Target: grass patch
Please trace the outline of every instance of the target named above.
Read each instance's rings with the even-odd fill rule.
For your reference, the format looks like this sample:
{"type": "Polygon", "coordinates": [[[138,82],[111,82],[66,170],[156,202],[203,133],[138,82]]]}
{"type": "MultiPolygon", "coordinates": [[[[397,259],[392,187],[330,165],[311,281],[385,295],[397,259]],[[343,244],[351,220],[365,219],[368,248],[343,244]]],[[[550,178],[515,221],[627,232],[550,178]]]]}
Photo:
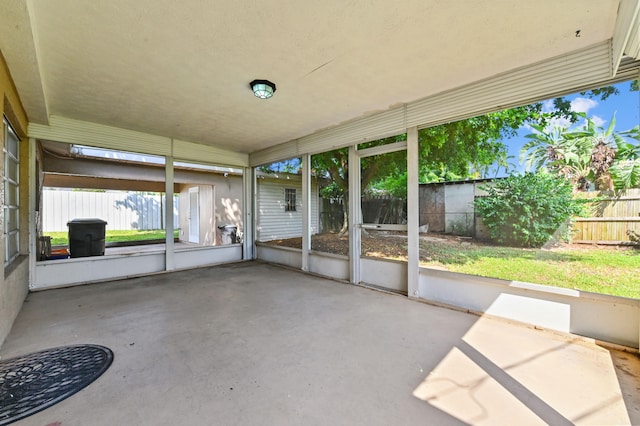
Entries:
{"type": "MultiPolygon", "coordinates": [[[[133,230],[106,230],[105,234],[105,239],[107,243],[116,242],[145,241],[159,239],[165,239],[166,233],[164,230],[147,230],[143,231],[133,230]]],[[[67,232],[47,232],[42,235],[51,237],[51,246],[69,245],[67,232]]],[[[174,237],[178,239],[179,230],[174,230],[174,237]]]]}
{"type": "Polygon", "coordinates": [[[466,246],[426,242],[421,242],[421,266],[442,268],[451,271],[515,281],[520,281],[632,298],[640,298],[640,253],[636,250],[614,248],[542,250],[486,246],[466,246]]]}
{"type": "MultiPolygon", "coordinates": [[[[611,295],[640,299],[640,250],[615,247],[585,247],[576,245],[550,249],[525,249],[483,244],[470,239],[458,239],[454,237],[439,236],[420,240],[420,266],[435,268],[474,275],[553,286],[611,295]]],[[[407,238],[403,235],[370,232],[362,238],[362,254],[366,256],[407,261],[407,238]]],[[[319,234],[312,236],[312,248],[317,251],[337,254],[348,255],[348,237],[331,234],[319,234]]],[[[301,238],[271,241],[275,244],[298,248],[302,247],[301,238]]]]}

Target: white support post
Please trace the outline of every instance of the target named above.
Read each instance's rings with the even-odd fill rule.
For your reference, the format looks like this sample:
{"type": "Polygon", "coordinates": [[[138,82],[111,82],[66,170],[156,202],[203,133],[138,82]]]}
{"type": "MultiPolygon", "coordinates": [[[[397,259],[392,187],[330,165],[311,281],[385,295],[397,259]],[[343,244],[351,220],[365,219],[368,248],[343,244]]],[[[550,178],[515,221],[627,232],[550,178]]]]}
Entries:
{"type": "Polygon", "coordinates": [[[311,249],[311,197],[310,160],[311,156],[309,154],[305,154],[301,157],[302,165],[302,271],[309,271],[309,252],[311,249]]]}
{"type": "Polygon", "coordinates": [[[38,172],[36,169],[36,147],[37,143],[35,138],[29,138],[28,171],[28,189],[29,193],[28,202],[28,216],[29,250],[28,254],[29,268],[29,288],[33,288],[35,281],[36,261],[39,254],[37,247],[38,236],[37,231],[37,223],[36,210],[40,208],[36,204],[36,194],[38,190],[36,176],[38,172]]]}
{"type": "Polygon", "coordinates": [[[348,218],[349,240],[350,283],[357,284],[361,281],[360,274],[361,230],[361,216],[360,212],[361,206],[361,166],[359,157],[355,146],[350,146],[348,168],[349,175],[348,206],[348,218]]]}
{"type": "Polygon", "coordinates": [[[173,209],[174,203],[174,171],[173,156],[165,156],[165,203],[166,207],[165,220],[166,239],[165,248],[165,270],[170,271],[175,269],[174,254],[174,213],[173,209]]]}
{"type": "Polygon", "coordinates": [[[251,260],[255,259],[255,225],[254,217],[256,192],[255,193],[256,183],[255,172],[253,168],[245,167],[243,174],[243,193],[244,197],[243,216],[243,260],[251,260]]]}
{"type": "Polygon", "coordinates": [[[418,132],[417,127],[408,128],[407,135],[407,214],[408,260],[408,297],[418,298],[419,296],[419,153],[418,132]]]}

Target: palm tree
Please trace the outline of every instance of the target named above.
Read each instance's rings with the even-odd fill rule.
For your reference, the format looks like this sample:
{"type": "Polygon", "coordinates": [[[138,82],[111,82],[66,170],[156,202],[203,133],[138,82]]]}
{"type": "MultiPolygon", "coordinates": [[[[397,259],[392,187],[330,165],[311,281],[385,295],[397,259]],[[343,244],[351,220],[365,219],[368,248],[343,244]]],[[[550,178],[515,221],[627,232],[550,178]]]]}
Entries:
{"type": "Polygon", "coordinates": [[[640,126],[637,126],[632,129],[620,133],[620,137],[615,138],[617,150],[615,160],[609,170],[615,190],[623,190],[627,188],[640,187],[640,144],[634,144],[627,141],[626,138],[636,141],[640,141],[640,126]]]}
{"type": "Polygon", "coordinates": [[[589,166],[591,153],[589,143],[585,138],[586,133],[579,131],[571,131],[567,127],[555,126],[550,131],[539,125],[532,125],[532,128],[537,131],[524,137],[531,140],[522,147],[520,158],[525,164],[526,171],[545,169],[566,178],[571,181],[578,190],[586,190],[589,186],[589,177],[591,170],[589,166]]]}
{"type": "Polygon", "coordinates": [[[640,185],[640,132],[638,127],[624,132],[615,132],[615,114],[606,130],[595,125],[593,121],[585,116],[586,122],[582,128],[574,130],[563,127],[556,127],[549,131],[541,126],[532,126],[536,132],[526,136],[530,141],[521,149],[521,162],[524,161],[527,170],[537,170],[543,168],[569,179],[577,190],[586,191],[592,182],[597,189],[613,189],[620,190],[640,185]]]}

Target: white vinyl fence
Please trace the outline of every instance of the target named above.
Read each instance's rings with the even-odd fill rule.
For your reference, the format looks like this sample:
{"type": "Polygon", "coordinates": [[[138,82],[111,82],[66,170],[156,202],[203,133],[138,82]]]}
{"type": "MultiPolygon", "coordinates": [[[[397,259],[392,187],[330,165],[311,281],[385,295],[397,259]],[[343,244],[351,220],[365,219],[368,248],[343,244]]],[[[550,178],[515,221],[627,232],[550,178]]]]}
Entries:
{"type": "MultiPolygon", "coordinates": [[[[114,230],[147,230],[164,229],[164,219],[166,208],[164,194],[116,191],[97,192],[43,189],[43,232],[68,231],[67,222],[77,218],[98,218],[107,221],[107,229],[114,230]]],[[[178,197],[174,197],[174,228],[178,229],[178,197]]]]}

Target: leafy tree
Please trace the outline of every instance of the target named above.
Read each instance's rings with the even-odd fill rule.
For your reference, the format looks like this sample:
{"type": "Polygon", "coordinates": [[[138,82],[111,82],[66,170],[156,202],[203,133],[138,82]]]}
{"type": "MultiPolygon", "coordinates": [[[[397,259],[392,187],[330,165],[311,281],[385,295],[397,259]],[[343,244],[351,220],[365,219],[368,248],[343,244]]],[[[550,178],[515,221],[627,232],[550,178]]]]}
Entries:
{"type": "Polygon", "coordinates": [[[406,200],[407,196],[407,175],[406,171],[400,170],[394,170],[392,173],[377,181],[374,188],[381,192],[384,192],[398,199],[406,200]]]}
{"type": "Polygon", "coordinates": [[[461,179],[486,177],[490,167],[497,162],[503,167],[508,168],[507,146],[504,141],[516,135],[519,128],[526,123],[539,123],[544,126],[554,118],[564,117],[572,121],[578,118],[570,109],[570,105],[557,104],[559,109],[549,113],[544,113],[542,102],[500,111],[420,130],[419,135],[421,169],[420,174],[420,182],[428,182],[452,180],[448,178],[461,179]]]}
{"type": "Polygon", "coordinates": [[[537,131],[525,137],[531,140],[521,149],[521,158],[524,162],[528,171],[533,170],[546,169],[570,180],[577,190],[587,190],[592,182],[597,189],[624,189],[636,186],[640,183],[640,147],[637,143],[640,139],[640,133],[638,127],[622,132],[615,132],[615,115],[611,120],[607,129],[596,126],[592,120],[583,115],[586,121],[580,129],[572,129],[564,127],[556,127],[550,130],[538,125],[531,125],[537,131]]]}
{"type": "MultiPolygon", "coordinates": [[[[518,131],[525,123],[545,129],[554,118],[566,118],[571,123],[575,123],[581,118],[580,114],[571,110],[571,103],[565,98],[555,98],[553,102],[555,109],[550,112],[544,112],[543,103],[540,102],[419,130],[420,163],[419,180],[423,183],[486,177],[491,167],[496,164],[508,171],[510,167],[505,140],[516,135],[518,131]]],[[[382,157],[362,159],[362,188],[371,186],[398,196],[406,197],[406,185],[403,193],[401,189],[402,183],[406,181],[406,168],[399,167],[399,163],[405,159],[398,154],[389,154],[382,157]]],[[[334,151],[313,155],[312,166],[318,176],[325,176],[330,178],[332,182],[331,187],[324,190],[334,196],[344,195],[344,207],[348,202],[348,149],[340,149],[334,151]]],[[[618,89],[613,86],[583,93],[583,95],[604,99],[616,93],[618,89]]],[[[364,144],[360,147],[379,145],[406,140],[406,135],[395,136],[364,144]]],[[[628,164],[621,172],[631,176],[629,170],[640,170],[640,166],[633,163],[631,168],[628,164]]],[[[348,218],[345,212],[342,230],[346,231],[348,218]]]]}
{"type": "MultiPolygon", "coordinates": [[[[619,89],[615,86],[605,86],[603,87],[580,93],[583,96],[587,96],[591,98],[597,97],[604,101],[610,96],[619,94],[619,89]]],[[[632,80],[630,83],[630,91],[639,91],[639,80],[632,80]]]]}
{"type": "Polygon", "coordinates": [[[637,125],[636,127],[626,132],[622,133],[623,138],[618,138],[615,140],[617,150],[615,160],[609,170],[615,190],[624,190],[625,188],[640,187],[640,144],[634,144],[627,141],[626,137],[636,141],[640,141],[640,129],[637,125]]]}
{"type": "MultiPolygon", "coordinates": [[[[348,172],[348,147],[336,150],[313,155],[311,159],[311,167],[316,176],[329,178],[331,182],[329,186],[323,188],[321,195],[331,198],[343,197],[343,225],[339,233],[346,233],[348,225],[349,177],[348,172]]],[[[406,153],[402,151],[376,156],[361,158],[361,185],[364,191],[373,186],[375,182],[381,181],[386,177],[403,169],[406,173],[406,153]]],[[[405,139],[407,135],[400,135],[396,137],[391,137],[361,145],[360,148],[382,145],[399,141],[405,139]]]]}
{"type": "Polygon", "coordinates": [[[553,100],[555,108],[552,112],[543,112],[543,104],[540,102],[513,108],[419,130],[418,134],[420,151],[420,172],[419,181],[424,183],[487,177],[490,168],[496,164],[508,171],[512,166],[508,161],[506,140],[517,135],[518,130],[526,123],[546,127],[554,119],[563,118],[574,124],[583,116],[579,113],[572,111],[570,103],[564,97],[553,100]]]}
{"type": "Polygon", "coordinates": [[[487,185],[482,188],[487,192],[487,196],[476,198],[474,204],[476,213],[482,218],[484,224],[489,230],[491,239],[499,243],[522,247],[540,247],[554,238],[565,238],[569,236],[571,218],[584,213],[583,204],[572,196],[572,186],[567,180],[548,173],[539,172],[521,175],[517,174],[495,181],[495,185],[487,185]]]}
{"type": "MultiPolygon", "coordinates": [[[[496,164],[508,172],[510,167],[505,140],[516,135],[517,131],[525,124],[547,128],[554,119],[564,118],[574,125],[585,115],[571,110],[571,103],[567,98],[559,97],[552,100],[554,110],[545,113],[542,101],[481,116],[420,130],[419,134],[421,153],[420,162],[421,166],[420,177],[421,182],[445,181],[449,176],[458,179],[488,177],[489,168],[496,164]]],[[[607,86],[580,93],[584,96],[604,100],[619,93],[619,86],[607,86]]],[[[638,80],[633,80],[630,85],[630,91],[638,91],[638,80]]],[[[627,166],[626,171],[632,166],[627,166]]]]}
{"type": "Polygon", "coordinates": [[[321,195],[326,198],[343,198],[343,224],[339,233],[344,234],[348,228],[348,185],[348,147],[336,150],[317,154],[311,156],[311,167],[316,176],[330,179],[331,183],[326,187],[321,190],[321,195]]]}

